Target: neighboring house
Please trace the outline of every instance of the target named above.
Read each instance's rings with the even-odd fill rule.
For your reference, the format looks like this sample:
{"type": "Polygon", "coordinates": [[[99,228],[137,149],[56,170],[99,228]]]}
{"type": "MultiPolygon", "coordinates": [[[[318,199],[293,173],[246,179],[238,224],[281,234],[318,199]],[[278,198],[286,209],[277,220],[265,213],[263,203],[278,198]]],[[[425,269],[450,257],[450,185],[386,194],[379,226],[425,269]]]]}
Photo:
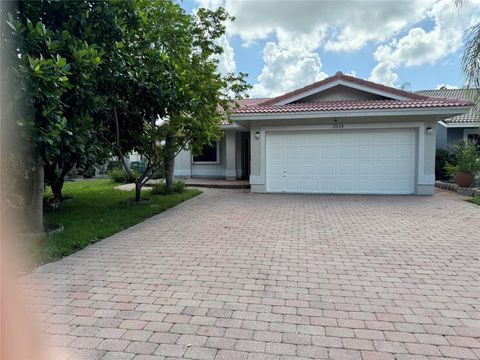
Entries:
{"type": "Polygon", "coordinates": [[[441,120],[437,126],[437,149],[443,149],[461,140],[473,140],[480,144],[480,103],[478,98],[480,89],[450,89],[442,88],[437,90],[426,90],[418,91],[417,94],[433,97],[452,99],[458,99],[469,100],[477,104],[476,106],[471,108],[467,113],[441,120]]]}
{"type": "Polygon", "coordinates": [[[466,100],[432,98],[363,80],[338,72],[333,76],[299,89],[271,99],[251,99],[238,102],[242,105],[229,119],[234,123],[223,125],[224,137],[211,147],[205,147],[202,155],[192,157],[189,151],[182,151],[175,160],[175,175],[186,177],[218,177],[230,179],[249,178],[252,192],[326,193],[347,194],[434,194],[436,125],[438,121],[469,112],[473,104],[466,100]]]}

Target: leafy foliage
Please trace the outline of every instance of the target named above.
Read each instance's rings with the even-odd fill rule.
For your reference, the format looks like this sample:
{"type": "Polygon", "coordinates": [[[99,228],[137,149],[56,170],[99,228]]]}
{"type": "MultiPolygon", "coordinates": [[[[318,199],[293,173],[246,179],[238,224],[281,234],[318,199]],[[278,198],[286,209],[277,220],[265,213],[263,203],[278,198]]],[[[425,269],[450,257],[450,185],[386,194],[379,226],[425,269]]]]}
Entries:
{"type": "Polygon", "coordinates": [[[95,121],[95,114],[105,105],[105,98],[98,94],[97,89],[104,56],[121,36],[119,29],[130,3],[126,2],[80,1],[45,1],[20,1],[20,5],[10,17],[8,22],[11,32],[9,39],[16,44],[14,57],[18,59],[16,70],[25,105],[31,116],[18,120],[28,141],[35,144],[38,158],[45,168],[45,179],[55,192],[61,191],[64,178],[74,165],[81,167],[86,164],[91,165],[104,159],[106,155],[106,147],[99,135],[100,129],[95,121]]]}
{"type": "Polygon", "coordinates": [[[477,23],[466,31],[464,38],[465,46],[463,55],[462,60],[463,70],[467,78],[467,83],[470,87],[475,88],[480,88],[480,23],[477,23]]]}
{"type": "Polygon", "coordinates": [[[471,199],[468,201],[470,202],[480,206],[480,196],[476,196],[471,199]]]}
{"type": "Polygon", "coordinates": [[[131,183],[135,181],[135,180],[140,174],[137,170],[133,169],[131,169],[132,176],[128,173],[122,168],[114,168],[109,172],[109,176],[114,182],[121,183],[131,183]]]}
{"type": "Polygon", "coordinates": [[[164,195],[176,193],[181,193],[185,188],[185,182],[182,180],[175,180],[172,185],[171,187],[168,187],[165,182],[163,182],[157,183],[152,186],[152,194],[157,194],[164,195]]]}
{"type": "Polygon", "coordinates": [[[453,154],[447,149],[437,149],[436,153],[435,162],[435,175],[436,179],[441,180],[448,180],[450,177],[448,172],[446,171],[445,166],[447,162],[452,163],[455,161],[453,154]]]}
{"type": "Polygon", "coordinates": [[[448,173],[453,175],[462,172],[473,174],[480,172],[480,152],[477,144],[471,141],[462,141],[459,143],[454,145],[452,149],[455,157],[455,163],[446,162],[445,168],[448,173]]]}
{"type": "Polygon", "coordinates": [[[45,167],[45,178],[56,196],[60,197],[64,179],[73,166],[80,168],[104,161],[111,151],[121,159],[125,170],[131,178],[135,178],[137,201],[142,186],[166,164],[165,171],[171,175],[176,154],[187,146],[197,153],[202,146],[220,136],[220,126],[229,113],[233,98],[241,96],[248,87],[244,80],[245,74],[220,74],[217,69],[218,56],[223,50],[217,41],[225,32],[225,22],[233,19],[221,8],[216,10],[200,9],[194,14],[188,14],[172,0],[158,1],[143,0],[103,1],[86,0],[70,1],[41,0],[22,2],[8,21],[11,41],[15,43],[13,58],[19,59],[16,70],[27,108],[33,116],[18,120],[28,141],[35,144],[39,162],[45,167]],[[134,174],[124,159],[124,154],[135,151],[146,159],[143,173],[134,174]]]}
{"type": "MultiPolygon", "coordinates": [[[[142,155],[145,160],[144,172],[136,179],[136,198],[139,199],[141,187],[160,169],[164,167],[167,178],[172,174],[174,157],[183,149],[188,147],[197,152],[205,144],[221,136],[220,127],[232,105],[232,98],[241,96],[248,87],[244,80],[245,74],[223,74],[218,73],[216,56],[224,50],[216,43],[225,32],[225,22],[231,19],[222,7],[214,11],[200,8],[195,15],[187,14],[181,6],[171,1],[154,1],[140,0],[133,2],[132,16],[139,25],[135,27],[122,27],[122,43],[109,57],[110,67],[102,72],[104,92],[109,98],[102,117],[104,125],[110,130],[107,135],[116,154],[122,159],[127,152],[134,151],[142,155]]],[[[125,171],[129,171],[128,164],[124,163],[125,171]]]]}

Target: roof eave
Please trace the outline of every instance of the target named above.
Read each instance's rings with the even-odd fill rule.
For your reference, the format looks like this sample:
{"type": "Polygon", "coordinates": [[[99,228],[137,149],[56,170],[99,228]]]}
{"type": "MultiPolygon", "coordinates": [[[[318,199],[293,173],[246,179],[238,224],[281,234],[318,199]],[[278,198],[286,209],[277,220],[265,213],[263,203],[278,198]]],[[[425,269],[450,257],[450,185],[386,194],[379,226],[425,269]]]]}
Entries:
{"type": "Polygon", "coordinates": [[[248,129],[243,126],[234,122],[233,122],[229,124],[224,124],[220,126],[220,130],[244,130],[248,129]]]}
{"type": "Polygon", "coordinates": [[[447,128],[480,128],[480,122],[476,122],[460,123],[450,123],[443,121],[442,124],[443,125],[447,128]]]}
{"type": "Polygon", "coordinates": [[[236,113],[229,116],[232,121],[245,120],[272,120],[295,119],[301,118],[308,119],[314,118],[349,117],[368,117],[391,116],[422,116],[435,115],[439,117],[439,120],[466,113],[471,109],[471,106],[458,106],[454,107],[436,107],[422,108],[400,109],[378,109],[356,110],[324,111],[289,112],[254,113],[236,113]]]}

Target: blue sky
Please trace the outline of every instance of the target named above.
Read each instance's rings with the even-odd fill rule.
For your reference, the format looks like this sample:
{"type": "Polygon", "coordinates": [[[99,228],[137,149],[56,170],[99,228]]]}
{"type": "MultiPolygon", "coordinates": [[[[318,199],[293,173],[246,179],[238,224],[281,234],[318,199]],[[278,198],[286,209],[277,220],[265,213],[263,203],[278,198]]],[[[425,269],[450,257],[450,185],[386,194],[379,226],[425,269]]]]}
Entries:
{"type": "Polygon", "coordinates": [[[399,87],[406,83],[410,84],[410,90],[431,89],[443,85],[450,87],[463,87],[464,79],[461,69],[461,59],[464,31],[480,20],[480,0],[468,0],[461,9],[455,7],[452,0],[363,1],[359,0],[338,1],[292,0],[186,0],[180,3],[189,12],[200,6],[213,8],[223,5],[231,15],[236,16],[236,21],[228,26],[226,35],[221,41],[226,53],[220,59],[220,71],[241,71],[249,74],[248,80],[253,86],[251,96],[273,96],[292,90],[340,71],[387,85],[399,87]]]}

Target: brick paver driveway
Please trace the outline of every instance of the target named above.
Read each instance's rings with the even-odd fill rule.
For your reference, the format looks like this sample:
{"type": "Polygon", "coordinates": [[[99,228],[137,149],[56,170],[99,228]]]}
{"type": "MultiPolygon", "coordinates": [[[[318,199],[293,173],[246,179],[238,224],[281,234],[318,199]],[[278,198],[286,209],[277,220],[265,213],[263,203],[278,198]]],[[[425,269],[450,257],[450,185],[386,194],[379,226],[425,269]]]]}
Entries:
{"type": "Polygon", "coordinates": [[[336,196],[252,194],[238,190],[208,190],[203,195],[57,262],[42,267],[26,278],[29,287],[38,289],[37,308],[43,315],[50,344],[75,351],[79,359],[134,359],[138,360],[183,358],[198,359],[397,359],[480,358],[480,207],[464,202],[458,196],[441,193],[431,197],[336,196]]]}

